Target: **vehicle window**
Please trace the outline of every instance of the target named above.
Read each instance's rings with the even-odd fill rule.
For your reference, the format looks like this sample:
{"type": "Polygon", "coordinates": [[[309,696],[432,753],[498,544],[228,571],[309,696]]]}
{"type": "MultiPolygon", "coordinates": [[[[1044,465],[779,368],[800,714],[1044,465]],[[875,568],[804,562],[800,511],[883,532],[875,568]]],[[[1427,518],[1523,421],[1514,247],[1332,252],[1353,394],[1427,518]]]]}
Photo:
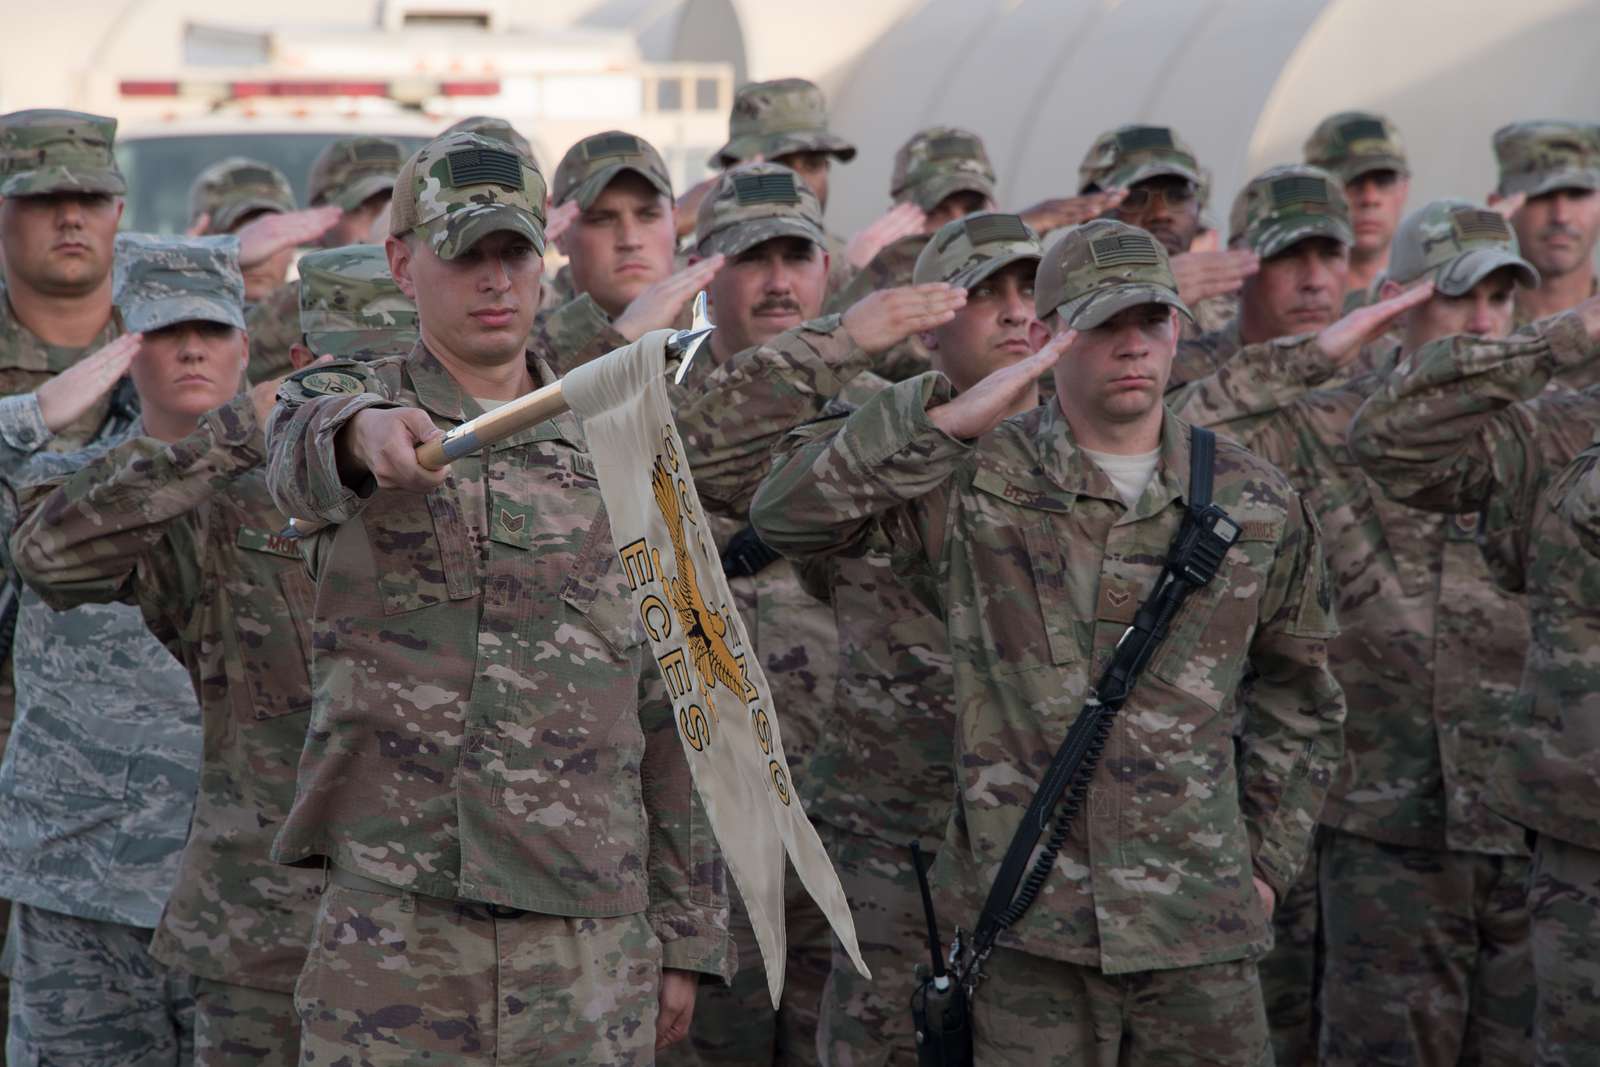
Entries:
{"type": "MultiPolygon", "coordinates": [[[[129,187],[122,224],[125,230],[156,233],[181,233],[188,227],[188,189],[195,176],[208,165],[229,156],[240,155],[269,162],[284,172],[293,186],[297,201],[304,206],[307,173],[317,153],[329,142],[343,135],[335,133],[240,133],[124,139],[116,143],[115,152],[129,187]]],[[[407,155],[428,140],[417,136],[396,136],[407,155]]]]}

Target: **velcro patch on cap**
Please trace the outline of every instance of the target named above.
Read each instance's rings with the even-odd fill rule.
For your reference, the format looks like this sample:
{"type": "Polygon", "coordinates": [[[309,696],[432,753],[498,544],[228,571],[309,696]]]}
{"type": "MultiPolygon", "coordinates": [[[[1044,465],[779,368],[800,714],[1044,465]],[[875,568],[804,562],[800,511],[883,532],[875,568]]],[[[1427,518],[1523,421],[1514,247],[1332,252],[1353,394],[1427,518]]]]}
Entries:
{"type": "Polygon", "coordinates": [[[796,185],[796,177],[793,173],[738,174],[734,178],[735,199],[741,206],[765,203],[799,203],[800,199],[796,185]]]}
{"type": "Polygon", "coordinates": [[[583,154],[586,161],[612,156],[630,156],[643,154],[639,139],[631,134],[616,133],[590,139],[584,145],[583,154]]]}
{"type": "Polygon", "coordinates": [[[1015,215],[983,215],[966,221],[965,228],[969,241],[975,246],[989,243],[1004,242],[1025,242],[1030,240],[1030,236],[1025,226],[1015,215]]]}
{"type": "Polygon", "coordinates": [[[1340,127],[1340,133],[1343,139],[1347,142],[1372,139],[1379,140],[1387,140],[1388,135],[1382,123],[1373,119],[1362,118],[1349,121],[1340,127]]]}
{"type": "Polygon", "coordinates": [[[357,143],[353,149],[353,156],[355,160],[363,162],[390,162],[397,163],[401,161],[400,149],[395,144],[381,141],[357,143]]]}
{"type": "Polygon", "coordinates": [[[1325,180],[1310,175],[1298,175],[1276,179],[1271,183],[1270,192],[1274,205],[1280,208],[1303,204],[1325,205],[1331,203],[1331,197],[1325,180]]]}
{"type": "Polygon", "coordinates": [[[464,148],[449,152],[446,156],[452,187],[457,188],[482,184],[497,184],[507,189],[524,190],[524,183],[521,160],[515,153],[506,150],[485,148],[464,148]]]}
{"type": "Polygon", "coordinates": [[[1141,126],[1122,131],[1117,136],[1117,143],[1124,152],[1157,149],[1174,149],[1175,145],[1171,130],[1165,127],[1141,126]]]}
{"type": "Polygon", "coordinates": [[[1145,233],[1110,235],[1093,241],[1090,245],[1091,256],[1096,266],[1104,268],[1156,265],[1160,264],[1160,257],[1153,239],[1145,233]]]}
{"type": "Polygon", "coordinates": [[[231,181],[236,184],[276,184],[276,179],[272,172],[265,168],[249,166],[239,168],[231,172],[230,177],[231,181]]]}
{"type": "Polygon", "coordinates": [[[976,158],[978,154],[976,142],[972,138],[958,135],[949,135],[931,139],[927,144],[927,154],[929,159],[962,158],[976,158]]]}
{"type": "Polygon", "coordinates": [[[1482,209],[1460,208],[1451,212],[1451,222],[1459,241],[1486,240],[1503,243],[1510,242],[1511,232],[1508,223],[1500,213],[1482,209]]]}

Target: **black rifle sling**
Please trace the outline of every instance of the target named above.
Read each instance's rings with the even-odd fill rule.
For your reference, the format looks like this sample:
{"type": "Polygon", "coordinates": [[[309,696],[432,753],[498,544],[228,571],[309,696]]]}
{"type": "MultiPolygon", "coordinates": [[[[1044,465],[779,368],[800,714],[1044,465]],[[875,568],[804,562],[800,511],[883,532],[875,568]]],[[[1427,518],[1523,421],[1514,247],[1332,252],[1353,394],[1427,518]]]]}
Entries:
{"type": "Polygon", "coordinates": [[[1039,894],[1070,831],[1072,818],[1084,800],[1114,719],[1189,592],[1206,583],[1237,536],[1237,529],[1211,502],[1215,448],[1215,435],[1202,427],[1191,428],[1190,493],[1182,525],[1168,552],[1167,564],[1152,593],[1143,604],[1054,757],[1009,846],[987,898],[974,933],[972,963],[979,965],[1000,932],[1019,920],[1039,894]],[[1217,518],[1233,532],[1225,544],[1195,550],[1197,534],[1204,540],[1204,521],[1216,525],[1217,518]],[[1062,796],[1068,798],[1044,849],[1029,871],[1028,863],[1062,796]],[[1189,560],[1200,553],[1211,571],[1200,576],[1189,560]]]}

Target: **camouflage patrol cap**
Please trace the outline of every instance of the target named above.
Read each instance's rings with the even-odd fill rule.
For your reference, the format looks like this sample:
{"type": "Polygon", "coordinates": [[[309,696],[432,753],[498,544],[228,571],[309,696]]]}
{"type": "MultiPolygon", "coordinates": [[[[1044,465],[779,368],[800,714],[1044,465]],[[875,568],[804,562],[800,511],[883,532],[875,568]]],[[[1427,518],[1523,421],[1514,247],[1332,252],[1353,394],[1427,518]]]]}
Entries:
{"type": "Polygon", "coordinates": [[[480,115],[463,118],[441,132],[440,137],[460,132],[469,132],[510,143],[538,169],[542,171],[530,141],[514,128],[509,121],[495,116],[480,115]]]}
{"type": "Polygon", "coordinates": [[[1328,116],[1318,125],[1304,145],[1305,163],[1334,173],[1346,185],[1364,174],[1379,170],[1391,170],[1403,175],[1410,174],[1404,148],[1396,127],[1386,118],[1373,112],[1347,111],[1328,116]]]}
{"type": "Polygon", "coordinates": [[[400,168],[391,205],[390,233],[398,237],[416,228],[425,235],[431,249],[443,259],[454,259],[491,232],[508,231],[526,236],[543,256],[546,188],[543,177],[528,159],[515,152],[506,142],[471,133],[457,133],[438,138],[418,150],[400,168]]]}
{"type": "Polygon", "coordinates": [[[239,243],[236,236],[177,237],[123,232],[115,240],[113,297],[128,332],[146,332],[187,321],[208,321],[244,329],[243,301],[244,285],[238,261],[239,243]]]}
{"type": "Polygon", "coordinates": [[[312,207],[332,203],[347,211],[354,210],[370,197],[391,191],[396,186],[396,175],[404,158],[402,147],[392,139],[373,137],[351,137],[335,140],[323,148],[311,165],[307,185],[308,202],[312,207]]]}
{"type": "Polygon", "coordinates": [[[126,192],[126,183],[111,152],[118,121],[112,118],[65,110],[36,109],[13,112],[0,117],[0,196],[18,197],[65,193],[121,195],[126,192]]]}
{"type": "Polygon", "coordinates": [[[768,161],[786,154],[809,151],[827,152],[843,162],[853,160],[857,150],[852,144],[829,131],[826,104],[821,90],[811,82],[797,77],[748,84],[737,90],[730,117],[728,142],[709,159],[709,166],[726,169],[760,154],[768,161]]]}
{"type": "Polygon", "coordinates": [[[1249,182],[1241,192],[1230,215],[1230,223],[1234,228],[1230,241],[1242,234],[1245,245],[1264,259],[1278,255],[1302,240],[1315,237],[1327,237],[1348,246],[1354,243],[1348,207],[1340,182],[1328,171],[1302,164],[1273,166],[1249,182]]]}
{"type": "Polygon", "coordinates": [[[1173,307],[1192,321],[1193,317],[1180,298],[1165,248],[1146,231],[1111,219],[1098,219],[1069,229],[1044,252],[1035,281],[1035,309],[1041,321],[1056,311],[1070,328],[1092,329],[1125,309],[1153,303],[1173,307]]]}
{"type": "Polygon", "coordinates": [[[553,202],[557,206],[575,198],[581,210],[587,210],[604,189],[621,173],[630,172],[640,175],[660,193],[670,199],[673,195],[671,180],[664,162],[655,148],[643,139],[631,134],[613,130],[587,137],[574,144],[562,159],[553,176],[552,189],[553,202]]]}
{"type": "Polygon", "coordinates": [[[1080,164],[1079,194],[1118,188],[1127,188],[1136,183],[1156,177],[1169,175],[1188,179],[1198,187],[1207,182],[1191,148],[1167,126],[1126,125],[1099,135],[1080,164]]]}
{"type": "Polygon", "coordinates": [[[981,139],[971,131],[945,126],[923,129],[912,136],[896,153],[891,179],[891,196],[896,203],[911,202],[926,211],[931,211],[952,194],[968,191],[979,193],[991,201],[996,199],[996,176],[981,139]]]}
{"type": "Polygon", "coordinates": [[[914,266],[911,284],[942,282],[968,289],[1013,263],[1030,262],[1036,265],[1044,254],[1037,234],[1017,215],[987,212],[980,212],[953,220],[940,227],[925,245],[914,266]]]}
{"type": "Polygon", "coordinates": [[[725,172],[699,205],[696,227],[696,251],[703,256],[718,254],[734,256],[765,241],[780,237],[800,237],[826,248],[820,204],[811,189],[793,170],[773,162],[741,165],[725,172]]]}
{"type": "Polygon", "coordinates": [[[1493,145],[1499,168],[1498,193],[1504,197],[1520,193],[1535,197],[1563,188],[1600,189],[1600,126],[1588,123],[1549,120],[1519,122],[1502,127],[1493,135],[1493,145]]]}
{"type": "Polygon", "coordinates": [[[189,219],[193,221],[208,215],[207,234],[229,233],[248,215],[259,212],[285,213],[296,209],[289,180],[276,168],[264,162],[235,155],[211,165],[198,174],[189,189],[189,219]]]}
{"type": "Polygon", "coordinates": [[[418,338],[417,312],[412,301],[404,295],[393,280],[383,246],[366,244],[310,252],[299,261],[299,322],[308,347],[317,355],[373,357],[408,352],[418,338]]]}
{"type": "Polygon", "coordinates": [[[1434,201],[1408,216],[1399,226],[1392,244],[1386,276],[1403,285],[1431,275],[1438,292],[1453,297],[1464,295],[1492,272],[1510,267],[1519,283],[1530,288],[1540,285],[1540,276],[1533,266],[1521,257],[1515,233],[1502,215],[1465,200],[1447,199],[1434,201]]]}

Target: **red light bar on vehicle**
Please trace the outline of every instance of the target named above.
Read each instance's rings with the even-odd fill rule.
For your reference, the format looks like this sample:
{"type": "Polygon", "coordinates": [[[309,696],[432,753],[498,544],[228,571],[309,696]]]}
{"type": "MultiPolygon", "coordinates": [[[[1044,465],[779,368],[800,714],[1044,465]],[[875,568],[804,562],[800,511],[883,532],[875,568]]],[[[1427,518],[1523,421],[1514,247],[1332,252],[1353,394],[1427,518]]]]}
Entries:
{"type": "Polygon", "coordinates": [[[317,97],[384,96],[388,94],[388,83],[381,81],[279,80],[246,82],[238,81],[231,83],[231,96],[237,100],[260,97],[317,97]]]}
{"type": "Polygon", "coordinates": [[[358,80],[270,79],[266,80],[216,83],[157,80],[124,80],[119,83],[120,94],[125,97],[149,98],[189,96],[216,100],[266,98],[385,97],[404,100],[434,94],[445,96],[497,96],[502,89],[499,79],[457,80],[421,84],[412,79],[400,86],[386,81],[358,80]]]}
{"type": "Polygon", "coordinates": [[[180,84],[176,81],[126,80],[119,83],[120,95],[131,97],[163,97],[179,95],[180,84]]]}
{"type": "Polygon", "coordinates": [[[498,96],[501,90],[499,81],[495,79],[472,81],[447,81],[440,83],[439,90],[442,96],[498,96]]]}

